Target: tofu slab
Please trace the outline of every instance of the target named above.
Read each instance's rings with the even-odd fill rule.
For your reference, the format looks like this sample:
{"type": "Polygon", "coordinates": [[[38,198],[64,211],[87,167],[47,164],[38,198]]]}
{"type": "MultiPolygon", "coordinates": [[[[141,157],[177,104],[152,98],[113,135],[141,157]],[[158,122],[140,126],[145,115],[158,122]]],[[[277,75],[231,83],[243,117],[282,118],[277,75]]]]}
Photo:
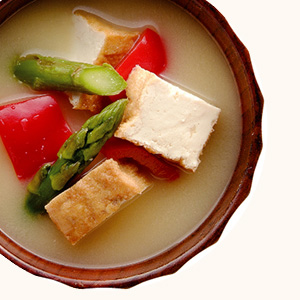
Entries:
{"type": "Polygon", "coordinates": [[[76,10],[73,14],[73,20],[76,36],[76,40],[74,44],[74,49],[76,53],[78,61],[97,64],[100,65],[104,63],[108,63],[115,66],[120,60],[132,47],[139,36],[139,32],[112,25],[98,16],[87,11],[81,10],[76,10]]]}
{"type": "Polygon", "coordinates": [[[131,73],[127,82],[128,85],[126,90],[129,101],[125,111],[123,119],[119,127],[115,133],[115,137],[125,139],[137,145],[142,146],[151,153],[160,155],[170,161],[178,164],[184,168],[194,172],[198,168],[200,161],[200,156],[211,134],[220,114],[220,109],[158,77],[154,74],[141,68],[140,66],[136,66],[131,73]]]}
{"type": "Polygon", "coordinates": [[[151,185],[151,181],[137,170],[134,165],[121,164],[111,159],[104,161],[104,162],[85,176],[74,185],[56,197],[47,204],[45,208],[52,220],[69,241],[74,245],[87,234],[102,223],[109,217],[119,210],[122,205],[141,193],[151,185]]]}
{"type": "MultiPolygon", "coordinates": [[[[74,59],[76,61],[99,65],[106,63],[111,64],[114,68],[129,51],[132,47],[140,34],[138,31],[134,31],[116,26],[109,23],[98,16],[87,11],[81,10],[75,10],[73,14],[73,22],[75,30],[75,37],[73,45],[74,59]]],[[[90,95],[78,93],[70,93],[69,95],[70,101],[74,108],[80,110],[89,110],[95,113],[100,112],[103,108],[104,105],[102,97],[97,95],[90,95]]]]}

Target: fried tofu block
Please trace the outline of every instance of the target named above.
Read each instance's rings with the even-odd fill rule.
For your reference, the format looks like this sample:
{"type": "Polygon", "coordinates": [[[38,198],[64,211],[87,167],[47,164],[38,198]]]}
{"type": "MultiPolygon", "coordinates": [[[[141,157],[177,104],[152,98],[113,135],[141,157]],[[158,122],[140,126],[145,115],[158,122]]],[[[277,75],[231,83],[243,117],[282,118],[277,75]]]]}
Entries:
{"type": "Polygon", "coordinates": [[[74,185],[56,197],[47,204],[45,208],[52,220],[69,241],[74,245],[87,234],[119,210],[121,206],[147,189],[151,184],[151,180],[143,174],[138,171],[137,167],[131,164],[122,164],[111,159],[104,161],[104,162],[85,176],[74,185]]]}
{"type": "MultiPolygon", "coordinates": [[[[79,61],[98,65],[102,65],[104,63],[108,63],[115,67],[120,61],[130,50],[139,36],[139,32],[118,27],[107,22],[98,16],[89,12],[82,10],[76,10],[73,17],[76,34],[76,41],[74,47],[75,54],[75,59],[79,61]]],[[[100,112],[103,107],[102,102],[102,97],[97,95],[75,94],[74,93],[70,95],[70,101],[74,108],[80,110],[89,110],[93,112],[100,112]]]]}
{"type": "Polygon", "coordinates": [[[83,93],[67,92],[68,95],[70,103],[72,104],[74,109],[79,110],[85,110],[90,111],[95,114],[99,113],[106,106],[105,99],[103,96],[95,95],[91,95],[83,93]]]}
{"type": "Polygon", "coordinates": [[[83,60],[85,56],[89,60],[85,62],[93,63],[100,65],[104,63],[108,63],[115,67],[119,62],[127,53],[132,47],[140,34],[139,32],[128,29],[111,24],[98,16],[89,12],[82,10],[76,10],[74,13],[74,23],[79,25],[77,30],[79,33],[79,44],[82,38],[82,48],[83,60]],[[86,49],[86,46],[94,47],[94,56],[87,57],[86,53],[90,49],[86,49]],[[95,40],[95,36],[99,36],[97,43],[95,40]]]}
{"type": "Polygon", "coordinates": [[[153,73],[136,66],[128,77],[126,90],[129,102],[125,110],[123,119],[115,134],[115,136],[129,141],[139,146],[143,146],[147,151],[161,156],[170,161],[179,165],[189,171],[195,172],[199,165],[200,161],[200,156],[209,138],[218,119],[221,110],[218,108],[164,80],[153,73]]]}

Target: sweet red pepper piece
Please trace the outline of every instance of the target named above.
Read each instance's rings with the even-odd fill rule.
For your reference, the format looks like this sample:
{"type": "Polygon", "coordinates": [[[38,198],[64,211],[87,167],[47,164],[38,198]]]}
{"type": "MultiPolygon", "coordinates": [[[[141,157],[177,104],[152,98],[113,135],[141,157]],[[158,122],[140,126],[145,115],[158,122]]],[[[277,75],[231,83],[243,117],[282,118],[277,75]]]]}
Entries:
{"type": "MultiPolygon", "coordinates": [[[[120,62],[115,68],[118,73],[126,80],[134,67],[138,65],[143,68],[158,75],[165,69],[167,62],[165,48],[162,41],[160,37],[156,32],[149,28],[146,28],[143,32],[133,47],[128,53],[120,62]]],[[[109,98],[114,101],[124,97],[125,93],[126,92],[122,92],[118,95],[109,98]]]]}
{"type": "Polygon", "coordinates": [[[106,143],[102,148],[101,152],[108,158],[112,158],[116,160],[127,158],[133,159],[135,161],[146,168],[157,178],[166,180],[171,181],[175,180],[180,177],[180,172],[178,168],[174,167],[167,163],[162,159],[150,153],[141,146],[137,146],[132,143],[131,142],[113,137],[114,138],[109,139],[106,143]]]}
{"type": "Polygon", "coordinates": [[[56,160],[58,151],[67,138],[71,135],[71,131],[64,118],[56,99],[60,94],[55,95],[47,95],[33,98],[20,102],[7,105],[0,107],[0,133],[5,147],[13,164],[16,173],[19,179],[28,179],[33,176],[44,163],[49,162],[53,162],[56,160]]]}
{"type": "Polygon", "coordinates": [[[166,55],[164,46],[160,37],[156,32],[149,28],[146,28],[143,32],[133,47],[125,57],[121,61],[116,67],[117,71],[126,81],[132,69],[137,65],[143,68],[156,74],[160,73],[165,69],[166,65],[166,55]]]}

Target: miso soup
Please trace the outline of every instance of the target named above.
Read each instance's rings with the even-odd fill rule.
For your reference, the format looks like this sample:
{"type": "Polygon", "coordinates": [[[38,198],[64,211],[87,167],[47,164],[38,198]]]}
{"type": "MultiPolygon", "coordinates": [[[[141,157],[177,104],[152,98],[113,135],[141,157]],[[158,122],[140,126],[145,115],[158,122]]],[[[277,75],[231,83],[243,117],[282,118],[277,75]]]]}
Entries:
{"type": "MultiPolygon", "coordinates": [[[[28,5],[0,26],[0,43],[1,47],[0,66],[0,105],[38,94],[12,77],[11,65],[16,56],[26,53],[35,53],[68,58],[72,52],[72,41],[75,35],[72,20],[73,9],[79,8],[89,11],[116,25],[134,29],[149,27],[155,28],[163,40],[166,48],[168,60],[167,68],[161,76],[170,82],[198,96],[221,109],[220,118],[204,150],[199,167],[195,174],[182,172],[180,179],[170,182],[156,180],[153,187],[131,204],[115,215],[74,246],[70,244],[52,222],[47,215],[32,217],[24,209],[24,199],[26,191],[26,183],[19,181],[4,147],[0,140],[0,229],[16,242],[41,257],[70,266],[99,267],[120,265],[139,261],[162,252],[183,239],[202,223],[218,201],[230,180],[236,165],[239,153],[241,138],[241,115],[239,93],[228,62],[216,43],[199,22],[171,2],[159,0],[131,0],[89,1],[77,0],[54,1],[41,0],[28,5]]],[[[72,110],[70,103],[60,103],[64,115],[72,130],[78,130],[90,114],[86,112],[72,110]]]]}

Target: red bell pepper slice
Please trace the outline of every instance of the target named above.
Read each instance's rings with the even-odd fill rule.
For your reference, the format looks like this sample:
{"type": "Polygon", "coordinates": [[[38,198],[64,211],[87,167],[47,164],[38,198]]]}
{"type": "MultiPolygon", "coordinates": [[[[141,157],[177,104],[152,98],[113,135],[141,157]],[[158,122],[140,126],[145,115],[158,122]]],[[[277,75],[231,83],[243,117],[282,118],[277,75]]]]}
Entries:
{"type": "Polygon", "coordinates": [[[167,163],[162,159],[150,153],[141,146],[137,146],[132,143],[128,141],[116,138],[112,137],[114,138],[109,139],[102,148],[101,151],[107,158],[112,158],[118,160],[128,158],[132,159],[147,169],[157,178],[170,181],[174,181],[180,177],[180,172],[178,168],[174,167],[167,163]]]}
{"type": "Polygon", "coordinates": [[[29,99],[24,101],[7,105],[0,107],[0,134],[5,147],[13,164],[16,173],[19,179],[28,179],[33,176],[44,163],[48,162],[52,163],[56,160],[58,151],[67,138],[71,135],[71,131],[64,118],[56,99],[61,94],[53,95],[47,95],[29,99]]]}
{"type": "MultiPolygon", "coordinates": [[[[120,62],[115,68],[118,73],[126,80],[134,67],[138,65],[143,68],[158,75],[165,69],[167,64],[167,60],[165,48],[162,41],[160,37],[156,32],[149,28],[146,28],[143,32],[133,47],[128,53],[120,62]]],[[[114,101],[124,97],[126,92],[122,92],[118,95],[109,98],[114,101]]]]}
{"type": "Polygon", "coordinates": [[[125,57],[121,61],[116,67],[117,71],[126,81],[132,69],[137,65],[143,68],[156,74],[160,73],[165,69],[167,61],[166,56],[165,49],[162,41],[160,37],[156,32],[149,28],[146,28],[143,32],[133,47],[125,57]]]}

